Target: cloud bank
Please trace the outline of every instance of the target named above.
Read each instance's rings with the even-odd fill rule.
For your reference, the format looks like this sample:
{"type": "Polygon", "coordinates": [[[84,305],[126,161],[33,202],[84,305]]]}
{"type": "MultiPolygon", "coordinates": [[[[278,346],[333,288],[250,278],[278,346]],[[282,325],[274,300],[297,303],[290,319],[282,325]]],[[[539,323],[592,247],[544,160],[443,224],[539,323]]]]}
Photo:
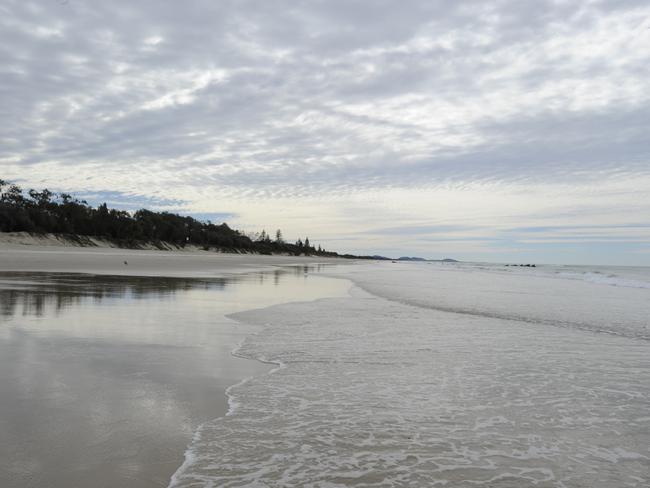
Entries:
{"type": "Polygon", "coordinates": [[[94,194],[117,192],[127,202],[159,202],[161,207],[188,213],[233,215],[243,228],[282,227],[287,235],[310,233],[332,248],[361,252],[418,253],[433,257],[448,254],[471,259],[508,259],[512,256],[563,262],[584,259],[584,249],[591,261],[647,263],[650,236],[650,7],[646,1],[350,1],[90,2],[9,1],[0,6],[0,166],[3,177],[31,186],[94,194]]]}

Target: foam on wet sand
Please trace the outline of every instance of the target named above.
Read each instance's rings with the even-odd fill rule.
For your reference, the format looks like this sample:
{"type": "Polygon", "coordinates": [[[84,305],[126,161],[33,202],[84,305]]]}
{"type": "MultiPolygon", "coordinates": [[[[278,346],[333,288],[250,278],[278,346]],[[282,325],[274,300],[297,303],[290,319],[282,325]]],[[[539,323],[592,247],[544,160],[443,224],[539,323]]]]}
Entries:
{"type": "MultiPolygon", "coordinates": [[[[171,487],[210,486],[332,486],[576,487],[647,486],[650,481],[650,341],[638,334],[641,313],[649,302],[639,300],[636,291],[628,295],[629,314],[617,319],[626,326],[616,334],[616,324],[588,329],[572,327],[584,301],[578,300],[576,309],[565,308],[560,322],[551,325],[556,309],[543,321],[537,320],[542,309],[556,303],[560,294],[545,281],[520,290],[524,298],[497,291],[512,288],[511,276],[481,276],[482,271],[457,270],[466,292],[459,311],[438,310],[440,297],[435,291],[448,285],[450,277],[424,265],[375,266],[345,269],[339,274],[382,293],[374,296],[356,287],[348,298],[323,299],[309,304],[283,304],[266,310],[237,313],[233,319],[265,328],[245,340],[238,354],[276,363],[283,367],[229,389],[235,408],[229,416],[203,424],[189,451],[188,460],[172,479],[171,487]],[[494,312],[520,300],[538,303],[526,320],[497,317],[494,312]],[[484,293],[502,302],[487,314],[478,313],[484,293]],[[482,290],[481,283],[489,279],[493,287],[482,290]]],[[[606,285],[589,283],[575,291],[596,302],[612,292],[606,285]]],[[[617,303],[626,298],[616,294],[617,303]]]]}

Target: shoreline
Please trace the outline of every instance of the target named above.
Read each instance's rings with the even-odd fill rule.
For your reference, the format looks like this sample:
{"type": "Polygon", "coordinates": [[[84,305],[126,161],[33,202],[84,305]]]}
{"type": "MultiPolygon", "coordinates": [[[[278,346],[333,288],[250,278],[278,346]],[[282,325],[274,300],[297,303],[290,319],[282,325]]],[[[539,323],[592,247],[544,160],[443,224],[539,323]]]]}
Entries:
{"type": "MultiPolygon", "coordinates": [[[[122,428],[106,430],[108,438],[99,443],[106,452],[93,454],[95,448],[80,449],[71,438],[70,453],[58,454],[54,446],[25,444],[19,457],[7,450],[6,463],[28,462],[30,449],[55,476],[51,486],[61,487],[83,481],[99,476],[106,483],[137,488],[148,486],[168,486],[174,474],[186,462],[185,454],[202,424],[226,416],[232,407],[228,390],[236,385],[269,372],[274,366],[235,353],[254,330],[228,316],[233,313],[266,308],[275,304],[305,301],[336,295],[340,286],[332,286],[331,281],[343,281],[324,276],[309,287],[302,283],[308,278],[302,267],[351,263],[342,259],[284,256],[272,256],[69,247],[0,246],[0,273],[81,274],[82,285],[76,293],[83,297],[55,314],[52,307],[57,295],[49,289],[51,298],[39,327],[24,318],[26,299],[3,320],[7,330],[20,331],[22,343],[0,340],[0,348],[17,352],[20,359],[7,364],[6,371],[20,370],[20,361],[48,365],[38,374],[46,378],[53,372],[69,369],[70,358],[81,358],[81,366],[68,374],[67,379],[79,401],[63,410],[44,396],[32,396],[30,404],[42,414],[24,413],[28,421],[7,416],[6,422],[44,431],[40,439],[49,439],[48,411],[62,412],[58,423],[68,428],[74,423],[66,419],[72,415],[89,419],[85,409],[96,410],[95,398],[105,397],[113,403],[123,404],[112,423],[123,426],[129,416],[145,424],[132,423],[133,432],[141,436],[122,446],[131,433],[122,428]],[[202,292],[200,284],[188,292],[180,282],[170,296],[180,299],[177,309],[156,300],[158,291],[137,300],[138,306],[150,305],[142,311],[121,309],[128,306],[130,291],[118,297],[110,316],[91,303],[93,282],[104,282],[113,275],[119,278],[108,283],[123,283],[140,290],[147,281],[129,279],[139,277],[150,279],[153,287],[167,286],[163,278],[224,282],[226,287],[202,292]],[[165,412],[187,412],[175,420],[169,419],[162,428],[147,424],[142,414],[141,401],[128,395],[144,391],[156,398],[155,403],[169,404],[165,412]],[[187,428],[187,419],[200,420],[183,441],[163,442],[159,434],[171,435],[171,429],[187,428]],[[52,458],[79,455],[81,465],[90,466],[83,478],[69,470],[70,463],[52,458]],[[138,478],[116,478],[120,473],[137,468],[138,478]],[[99,394],[92,385],[107,382],[114,386],[99,394]],[[125,449],[137,449],[127,460],[121,457],[125,449]],[[99,357],[104,366],[100,372],[92,365],[99,357]],[[150,316],[153,304],[158,318],[152,326],[150,316]],[[95,319],[87,324],[86,316],[75,318],[76,314],[89,314],[95,319]],[[187,344],[177,344],[177,339],[168,335],[179,334],[187,344]],[[183,296],[196,296],[190,303],[184,301],[183,296]],[[34,352],[27,356],[27,343],[34,352]],[[206,334],[210,334],[209,345],[205,343],[206,334]],[[169,446],[181,447],[172,453],[169,446]],[[46,343],[38,337],[51,337],[46,343]]],[[[5,412],[22,410],[15,405],[22,396],[19,382],[5,384],[5,412]]],[[[9,292],[28,297],[41,291],[12,288],[11,277],[0,285],[9,292]]],[[[79,438],[87,438],[92,429],[82,423],[71,430],[79,438]]],[[[37,278],[34,283],[57,283],[57,276],[37,278]]],[[[101,288],[101,296],[109,296],[113,287],[101,288]]],[[[20,445],[20,441],[6,443],[4,448],[20,445]]],[[[67,275],[61,282],[69,282],[67,275]]]]}
{"type": "MultiPolygon", "coordinates": [[[[238,407],[232,415],[205,424],[181,467],[173,476],[169,488],[227,484],[244,486],[258,475],[267,483],[294,486],[355,480],[352,484],[374,485],[379,478],[390,484],[430,485],[435,480],[449,485],[526,486],[552,480],[566,483],[576,479],[588,486],[613,485],[645,479],[642,460],[647,459],[647,444],[637,443],[632,433],[647,424],[645,409],[647,394],[647,344],[629,338],[477,315],[470,316],[403,301],[402,291],[431,300],[438,288],[425,267],[413,275],[380,266],[365,268],[359,277],[355,268],[343,268],[342,276],[354,284],[349,296],[304,303],[291,303],[230,315],[239,323],[263,328],[244,345],[243,356],[268,360],[283,367],[230,388],[238,407]],[[359,286],[364,282],[384,283],[386,290],[379,294],[359,286]],[[627,431],[617,426],[628,422],[633,424],[627,431]],[[549,388],[556,392],[549,406],[549,388]],[[543,472],[544,477],[529,476],[531,472],[543,472]],[[504,482],[494,482],[495,472],[504,482]],[[626,410],[614,410],[624,402],[626,410]]],[[[513,304],[507,289],[503,290],[503,305],[513,304]]],[[[480,280],[471,291],[480,294],[485,288],[480,280]]],[[[502,281],[501,287],[510,284],[520,291],[519,281],[502,281]]],[[[540,298],[557,296],[553,290],[540,298]]],[[[465,287],[465,278],[456,283],[465,287]]]]}
{"type": "Polygon", "coordinates": [[[240,327],[249,329],[248,333],[243,333],[241,340],[231,351],[232,358],[255,363],[268,369],[243,378],[227,387],[224,391],[227,402],[227,408],[223,413],[198,425],[183,453],[183,460],[169,477],[167,488],[173,487],[180,480],[184,473],[192,464],[195,460],[195,454],[192,450],[195,443],[200,439],[202,429],[215,422],[222,421],[235,413],[240,405],[234,400],[233,390],[257,379],[269,376],[287,367],[286,363],[261,357],[253,357],[240,352],[249,337],[264,330],[266,326],[252,325],[237,317],[243,313],[264,313],[265,310],[284,305],[313,303],[332,298],[351,298],[350,291],[357,285],[350,277],[326,275],[316,276],[316,279],[329,279],[348,283],[347,296],[324,295],[310,300],[292,300],[272,305],[266,305],[262,307],[255,307],[224,315],[224,318],[232,321],[240,327]],[[256,327],[258,332],[251,332],[250,327],[256,327]]]}

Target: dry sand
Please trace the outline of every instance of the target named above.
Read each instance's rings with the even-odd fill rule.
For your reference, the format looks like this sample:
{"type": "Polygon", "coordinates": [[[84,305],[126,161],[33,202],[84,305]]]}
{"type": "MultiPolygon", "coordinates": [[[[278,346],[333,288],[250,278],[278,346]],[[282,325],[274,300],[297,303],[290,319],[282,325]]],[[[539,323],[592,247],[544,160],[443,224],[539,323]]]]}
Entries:
{"type": "Polygon", "coordinates": [[[64,240],[51,235],[43,236],[33,236],[23,233],[0,233],[0,271],[52,272],[85,273],[107,275],[142,276],[195,277],[212,277],[244,272],[268,270],[280,266],[304,265],[317,263],[340,264],[353,262],[349,260],[337,258],[274,255],[272,256],[252,254],[233,254],[199,250],[195,248],[163,251],[155,250],[136,250],[115,248],[105,241],[93,240],[94,247],[81,247],[72,241],[64,240]]]}

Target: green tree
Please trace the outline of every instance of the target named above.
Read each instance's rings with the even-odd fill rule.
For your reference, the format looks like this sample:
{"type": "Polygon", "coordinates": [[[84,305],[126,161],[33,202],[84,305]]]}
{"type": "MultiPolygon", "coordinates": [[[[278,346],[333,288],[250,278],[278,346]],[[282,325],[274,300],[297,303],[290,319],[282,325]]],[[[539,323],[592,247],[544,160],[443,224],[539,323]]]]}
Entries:
{"type": "Polygon", "coordinates": [[[25,198],[22,194],[22,189],[18,186],[14,184],[10,184],[8,189],[3,192],[1,198],[0,196],[0,201],[8,203],[19,207],[23,206],[25,202],[25,198]]]}
{"type": "Polygon", "coordinates": [[[40,192],[35,190],[31,189],[28,192],[33,204],[40,208],[47,208],[51,202],[52,198],[54,194],[49,189],[45,189],[40,192]]]}

